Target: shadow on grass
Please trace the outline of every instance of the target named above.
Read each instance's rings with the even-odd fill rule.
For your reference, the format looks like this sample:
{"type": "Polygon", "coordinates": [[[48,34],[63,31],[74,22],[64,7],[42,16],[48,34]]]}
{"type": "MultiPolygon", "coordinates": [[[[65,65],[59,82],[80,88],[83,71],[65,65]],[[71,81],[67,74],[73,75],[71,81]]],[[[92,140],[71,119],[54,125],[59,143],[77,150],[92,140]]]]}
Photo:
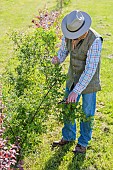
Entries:
{"type": "Polygon", "coordinates": [[[61,163],[63,159],[63,158],[69,150],[69,148],[73,145],[73,141],[72,143],[70,143],[64,146],[58,148],[53,156],[47,161],[43,170],[58,170],[61,163]]]}
{"type": "Polygon", "coordinates": [[[72,159],[72,160],[69,165],[68,164],[67,170],[82,170],[81,167],[82,169],[82,165],[84,161],[86,154],[75,154],[72,159]]]}

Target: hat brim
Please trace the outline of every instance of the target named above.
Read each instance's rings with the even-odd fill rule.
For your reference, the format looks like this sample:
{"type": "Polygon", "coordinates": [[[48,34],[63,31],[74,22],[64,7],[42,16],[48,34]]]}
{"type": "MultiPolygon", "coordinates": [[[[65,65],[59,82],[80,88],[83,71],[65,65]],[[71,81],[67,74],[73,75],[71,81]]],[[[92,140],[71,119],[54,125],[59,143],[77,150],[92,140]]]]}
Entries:
{"type": "MultiPolygon", "coordinates": [[[[77,31],[73,32],[69,32],[71,31],[67,30],[66,23],[67,25],[67,14],[62,21],[61,28],[63,33],[66,38],[71,39],[77,39],[78,38],[88,31],[91,25],[91,21],[92,23],[91,18],[87,13],[86,13],[82,11],[80,11],[84,17],[85,21],[84,25],[77,31]]],[[[71,15],[75,14],[75,11],[70,12],[73,14],[71,15]]]]}

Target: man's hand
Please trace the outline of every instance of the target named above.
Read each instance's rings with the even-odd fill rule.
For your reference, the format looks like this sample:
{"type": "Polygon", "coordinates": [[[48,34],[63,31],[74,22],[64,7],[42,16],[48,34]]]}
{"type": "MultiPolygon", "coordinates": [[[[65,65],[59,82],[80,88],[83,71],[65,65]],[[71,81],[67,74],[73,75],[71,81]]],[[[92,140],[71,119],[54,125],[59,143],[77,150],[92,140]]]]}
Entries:
{"type": "Polygon", "coordinates": [[[59,64],[60,62],[59,58],[56,56],[52,58],[52,64],[59,64]]]}
{"type": "Polygon", "coordinates": [[[68,103],[72,102],[76,102],[77,100],[78,94],[74,92],[71,92],[68,97],[67,102],[68,103]]]}

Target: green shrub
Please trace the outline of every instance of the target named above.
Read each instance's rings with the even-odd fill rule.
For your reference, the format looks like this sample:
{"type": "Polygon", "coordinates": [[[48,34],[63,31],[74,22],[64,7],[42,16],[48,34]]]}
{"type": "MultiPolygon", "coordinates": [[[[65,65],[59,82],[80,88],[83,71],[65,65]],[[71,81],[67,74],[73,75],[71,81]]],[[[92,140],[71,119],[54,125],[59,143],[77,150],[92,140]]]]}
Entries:
{"type": "Polygon", "coordinates": [[[36,144],[40,143],[38,135],[46,132],[46,122],[51,114],[54,114],[58,101],[62,96],[62,90],[60,90],[66,78],[66,75],[62,73],[62,67],[59,65],[53,65],[51,62],[52,57],[56,55],[56,44],[58,40],[56,35],[52,29],[46,30],[39,28],[30,33],[22,34],[15,33],[11,36],[15,44],[15,53],[14,57],[10,60],[9,65],[5,74],[4,75],[4,82],[3,95],[4,103],[6,107],[6,119],[5,123],[6,129],[6,136],[9,136],[10,142],[13,144],[18,136],[20,138],[20,142],[21,152],[27,153],[28,152],[35,149],[36,144]]]}

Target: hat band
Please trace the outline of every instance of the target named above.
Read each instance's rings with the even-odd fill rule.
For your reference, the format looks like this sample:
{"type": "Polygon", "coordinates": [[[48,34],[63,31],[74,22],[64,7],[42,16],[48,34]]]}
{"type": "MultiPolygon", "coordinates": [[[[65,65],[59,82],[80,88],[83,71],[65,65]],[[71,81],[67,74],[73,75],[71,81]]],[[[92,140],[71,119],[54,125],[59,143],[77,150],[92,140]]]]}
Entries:
{"type": "Polygon", "coordinates": [[[85,19],[82,24],[78,29],[74,31],[70,31],[67,27],[67,24],[66,27],[69,32],[76,32],[80,30],[84,25],[85,23],[85,19]]]}

